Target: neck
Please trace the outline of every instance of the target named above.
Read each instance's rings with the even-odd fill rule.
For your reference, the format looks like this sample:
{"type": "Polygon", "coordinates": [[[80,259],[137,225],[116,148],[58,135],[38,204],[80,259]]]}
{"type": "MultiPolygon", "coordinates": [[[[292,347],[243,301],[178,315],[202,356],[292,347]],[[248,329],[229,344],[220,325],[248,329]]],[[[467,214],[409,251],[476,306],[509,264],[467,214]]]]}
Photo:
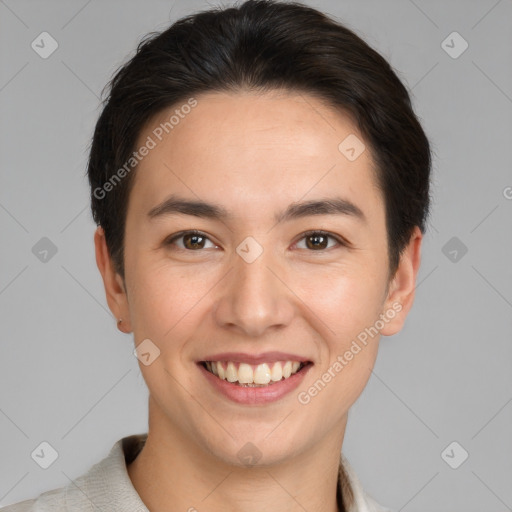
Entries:
{"type": "Polygon", "coordinates": [[[270,465],[245,467],[231,465],[207,452],[199,446],[184,433],[169,425],[168,418],[161,418],[150,406],[150,418],[148,436],[144,447],[136,458],[128,467],[128,473],[134,487],[147,507],[152,512],[201,512],[205,510],[212,512],[258,512],[264,509],[269,512],[287,511],[292,512],[336,512],[343,511],[342,504],[337,504],[338,472],[341,450],[346,422],[346,417],[342,430],[333,433],[314,446],[284,461],[270,465]]]}

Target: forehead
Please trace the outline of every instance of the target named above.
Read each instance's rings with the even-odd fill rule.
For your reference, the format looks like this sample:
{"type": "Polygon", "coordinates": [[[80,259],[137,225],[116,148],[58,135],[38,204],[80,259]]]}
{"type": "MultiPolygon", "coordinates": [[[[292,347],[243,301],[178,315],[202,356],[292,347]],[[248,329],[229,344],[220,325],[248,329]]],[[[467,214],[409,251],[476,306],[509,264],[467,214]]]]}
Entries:
{"type": "Polygon", "coordinates": [[[206,93],[194,97],[195,106],[184,108],[194,103],[185,101],[161,112],[150,121],[140,133],[137,148],[151,139],[153,148],[138,164],[133,191],[139,196],[154,205],[171,192],[225,204],[229,203],[230,209],[257,214],[259,209],[268,207],[277,199],[293,201],[331,195],[346,195],[357,201],[370,201],[378,209],[381,199],[376,183],[370,151],[350,117],[325,105],[322,101],[304,94],[276,91],[268,93],[206,93]]]}

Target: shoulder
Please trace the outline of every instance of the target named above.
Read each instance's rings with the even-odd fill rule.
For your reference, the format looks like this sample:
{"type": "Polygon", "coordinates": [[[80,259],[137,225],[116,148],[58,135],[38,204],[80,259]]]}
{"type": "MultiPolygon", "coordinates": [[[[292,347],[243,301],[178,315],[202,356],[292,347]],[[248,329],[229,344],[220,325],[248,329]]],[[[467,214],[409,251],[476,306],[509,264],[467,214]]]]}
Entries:
{"type": "Polygon", "coordinates": [[[0,512],[64,512],[71,511],[75,512],[97,510],[109,510],[113,512],[128,510],[143,512],[148,512],[146,508],[131,483],[126,466],[127,461],[132,460],[143,445],[146,435],[142,434],[135,434],[118,440],[112,447],[108,455],[94,465],[84,474],[70,482],[66,486],[47,491],[32,499],[26,500],[0,508],[0,512]]]}
{"type": "Polygon", "coordinates": [[[0,511],[5,512],[28,512],[32,510],[33,510],[33,505],[35,500],[26,500],[21,502],[20,502],[10,505],[1,508],[0,511]]]}
{"type": "Polygon", "coordinates": [[[66,487],[59,488],[44,492],[34,499],[29,499],[0,508],[0,512],[40,512],[65,510],[64,505],[65,492],[66,487]]]}
{"type": "Polygon", "coordinates": [[[20,502],[10,505],[1,508],[0,511],[5,512],[28,512],[32,510],[33,510],[33,505],[35,500],[26,500],[21,502],[20,502]]]}

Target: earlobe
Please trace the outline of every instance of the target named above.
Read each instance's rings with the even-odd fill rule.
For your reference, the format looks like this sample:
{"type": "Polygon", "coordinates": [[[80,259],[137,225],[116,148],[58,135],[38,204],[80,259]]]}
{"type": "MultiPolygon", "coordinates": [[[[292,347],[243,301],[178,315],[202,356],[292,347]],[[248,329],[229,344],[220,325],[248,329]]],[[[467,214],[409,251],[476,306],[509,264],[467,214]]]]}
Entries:
{"type": "Polygon", "coordinates": [[[118,329],[126,333],[131,332],[130,317],[127,296],[123,280],[116,270],[107,245],[103,228],[99,225],[94,234],[96,262],[102,277],[106,295],[106,299],[110,310],[116,320],[118,329]],[[118,322],[120,318],[123,322],[118,322]]]}
{"type": "Polygon", "coordinates": [[[401,330],[404,324],[408,313],[412,306],[414,300],[416,284],[416,280],[421,260],[421,245],[423,236],[420,229],[416,226],[407,245],[401,255],[399,265],[390,285],[387,298],[384,304],[383,314],[389,319],[381,331],[382,335],[389,336],[395,334],[401,330]]]}

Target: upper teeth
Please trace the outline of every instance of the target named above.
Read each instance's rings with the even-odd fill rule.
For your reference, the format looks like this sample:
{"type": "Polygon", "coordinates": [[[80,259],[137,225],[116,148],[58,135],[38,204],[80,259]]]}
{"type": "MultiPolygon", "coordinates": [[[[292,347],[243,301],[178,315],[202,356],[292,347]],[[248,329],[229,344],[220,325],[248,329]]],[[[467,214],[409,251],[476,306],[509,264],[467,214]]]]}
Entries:
{"type": "Polygon", "coordinates": [[[267,384],[271,381],[275,382],[288,377],[299,370],[301,363],[297,361],[291,361],[275,362],[271,368],[272,363],[264,363],[257,365],[253,365],[242,363],[237,364],[233,362],[207,361],[206,364],[207,369],[220,378],[232,382],[237,382],[240,384],[267,384]]]}

